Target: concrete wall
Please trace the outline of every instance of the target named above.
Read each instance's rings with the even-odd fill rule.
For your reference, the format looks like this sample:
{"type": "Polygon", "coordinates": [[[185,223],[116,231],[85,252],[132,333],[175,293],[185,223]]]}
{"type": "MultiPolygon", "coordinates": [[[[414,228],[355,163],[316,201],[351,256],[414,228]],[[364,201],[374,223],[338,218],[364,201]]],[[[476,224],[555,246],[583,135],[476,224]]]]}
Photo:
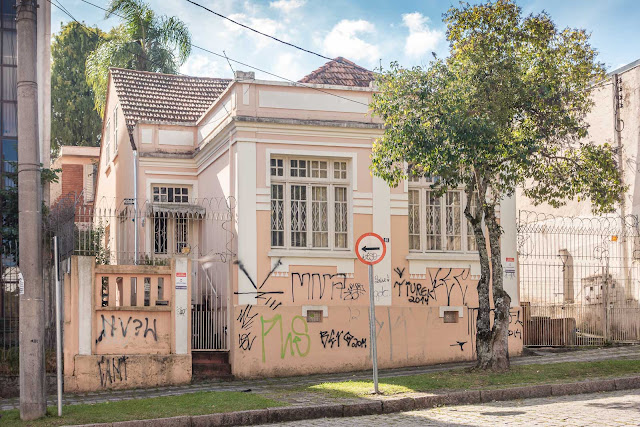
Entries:
{"type": "Polygon", "coordinates": [[[183,257],[172,261],[171,266],[96,266],[92,257],[75,257],[71,258],[71,272],[65,276],[65,308],[64,361],[65,391],[71,392],[190,383],[191,378],[190,332],[190,266],[183,257]],[[137,281],[133,287],[132,278],[137,281]]]}

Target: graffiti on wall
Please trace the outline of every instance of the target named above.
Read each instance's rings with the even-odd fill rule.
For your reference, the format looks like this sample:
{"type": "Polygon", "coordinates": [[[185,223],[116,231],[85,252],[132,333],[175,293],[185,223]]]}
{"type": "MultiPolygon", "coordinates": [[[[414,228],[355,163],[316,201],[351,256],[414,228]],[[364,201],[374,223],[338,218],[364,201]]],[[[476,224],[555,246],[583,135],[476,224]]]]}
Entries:
{"type": "Polygon", "coordinates": [[[102,356],[100,360],[97,363],[101,387],[105,387],[116,382],[127,381],[127,356],[113,357],[108,357],[102,356]]]}
{"type": "Polygon", "coordinates": [[[509,327],[508,336],[512,336],[518,339],[522,340],[523,323],[520,318],[521,310],[514,311],[516,310],[510,310],[509,315],[509,327]]]}
{"type": "Polygon", "coordinates": [[[308,325],[305,319],[301,316],[294,316],[289,327],[285,330],[281,314],[275,314],[272,318],[266,319],[262,316],[260,317],[261,323],[262,362],[266,362],[266,346],[265,339],[271,334],[272,338],[275,334],[275,342],[279,343],[280,353],[280,358],[283,360],[288,353],[292,357],[296,355],[303,357],[307,356],[310,350],[311,342],[308,332],[308,325]],[[275,328],[276,332],[271,333],[275,328]]]}
{"type": "Polygon", "coordinates": [[[290,274],[291,280],[291,292],[292,302],[295,302],[296,289],[306,289],[306,296],[308,300],[320,300],[325,299],[351,301],[357,300],[367,292],[365,288],[360,282],[351,282],[345,273],[328,274],[312,273],[304,273],[294,272],[290,274]]]}
{"type": "Polygon", "coordinates": [[[256,336],[252,334],[251,328],[252,328],[254,322],[254,318],[259,315],[256,313],[252,313],[253,305],[248,305],[242,309],[236,320],[239,322],[240,330],[238,334],[238,347],[243,350],[250,351],[256,338],[256,336]]]}
{"type": "Polygon", "coordinates": [[[102,329],[96,340],[96,345],[109,336],[116,338],[126,338],[128,334],[132,334],[137,337],[142,333],[143,338],[151,337],[157,342],[157,334],[156,319],[153,319],[152,327],[148,317],[145,317],[144,320],[129,316],[126,322],[120,317],[117,317],[111,314],[110,319],[101,314],[102,329]]]}
{"type": "Polygon", "coordinates": [[[274,310],[278,308],[282,304],[278,299],[278,295],[282,295],[284,291],[271,291],[264,289],[264,286],[274,272],[282,263],[280,259],[279,259],[258,287],[256,283],[246,269],[241,261],[235,261],[241,271],[250,282],[253,288],[252,290],[240,292],[234,292],[235,295],[249,295],[255,298],[257,302],[274,310]]]}
{"type": "Polygon", "coordinates": [[[320,331],[320,338],[323,348],[337,348],[341,347],[356,348],[367,348],[367,339],[365,338],[358,339],[348,331],[340,330],[337,331],[333,329],[330,331],[320,331]]]}
{"type": "Polygon", "coordinates": [[[394,271],[398,278],[394,283],[393,288],[398,290],[397,297],[405,297],[409,303],[428,305],[433,300],[437,300],[437,290],[441,288],[445,290],[447,302],[446,306],[451,306],[451,297],[454,290],[458,290],[462,300],[462,305],[466,305],[466,295],[468,288],[468,284],[461,283],[469,278],[470,273],[468,268],[439,268],[434,274],[430,269],[428,272],[429,276],[429,280],[411,279],[405,276],[405,268],[395,267],[394,271]]]}

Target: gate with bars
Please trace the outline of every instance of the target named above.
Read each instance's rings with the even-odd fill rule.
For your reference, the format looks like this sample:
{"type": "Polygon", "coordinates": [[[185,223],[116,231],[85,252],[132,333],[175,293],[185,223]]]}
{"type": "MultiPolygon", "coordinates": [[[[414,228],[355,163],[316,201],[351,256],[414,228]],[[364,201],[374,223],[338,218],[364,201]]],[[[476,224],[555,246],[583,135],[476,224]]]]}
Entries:
{"type": "Polygon", "coordinates": [[[559,217],[527,211],[520,211],[518,219],[518,242],[520,299],[523,310],[523,341],[526,346],[576,346],[599,345],[609,342],[640,342],[640,319],[639,290],[640,272],[638,220],[636,216],[584,218],[576,217],[559,217]]]}

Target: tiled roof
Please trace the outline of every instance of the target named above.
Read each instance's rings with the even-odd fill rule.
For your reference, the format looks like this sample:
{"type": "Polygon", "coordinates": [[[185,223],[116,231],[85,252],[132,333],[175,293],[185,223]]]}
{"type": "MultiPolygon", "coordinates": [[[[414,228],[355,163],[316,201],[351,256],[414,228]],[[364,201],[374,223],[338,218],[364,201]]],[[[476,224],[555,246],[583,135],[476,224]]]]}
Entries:
{"type": "Polygon", "coordinates": [[[299,82],[303,83],[351,86],[368,87],[370,82],[375,78],[374,73],[342,57],[338,57],[328,62],[308,75],[302,78],[299,82]]]}
{"type": "Polygon", "coordinates": [[[116,91],[130,132],[137,121],[176,122],[195,122],[207,110],[226,88],[232,80],[228,79],[193,77],[131,70],[127,69],[111,68],[111,73],[116,91]]]}

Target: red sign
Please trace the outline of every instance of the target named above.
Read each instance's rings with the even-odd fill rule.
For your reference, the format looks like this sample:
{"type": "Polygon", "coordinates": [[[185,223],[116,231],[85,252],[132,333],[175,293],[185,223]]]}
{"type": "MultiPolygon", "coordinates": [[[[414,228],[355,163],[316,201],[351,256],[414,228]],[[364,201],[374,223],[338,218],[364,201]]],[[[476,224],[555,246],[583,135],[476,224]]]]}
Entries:
{"type": "Polygon", "coordinates": [[[514,262],[514,258],[508,258],[510,257],[506,258],[506,262],[514,262]]]}
{"type": "Polygon", "coordinates": [[[355,251],[358,258],[363,264],[372,265],[379,263],[384,257],[386,253],[386,245],[383,238],[377,234],[372,232],[370,233],[366,233],[360,236],[357,241],[355,247],[355,251]]]}
{"type": "Polygon", "coordinates": [[[186,275],[186,272],[177,272],[176,275],[176,277],[186,277],[187,273],[186,275]]]}

